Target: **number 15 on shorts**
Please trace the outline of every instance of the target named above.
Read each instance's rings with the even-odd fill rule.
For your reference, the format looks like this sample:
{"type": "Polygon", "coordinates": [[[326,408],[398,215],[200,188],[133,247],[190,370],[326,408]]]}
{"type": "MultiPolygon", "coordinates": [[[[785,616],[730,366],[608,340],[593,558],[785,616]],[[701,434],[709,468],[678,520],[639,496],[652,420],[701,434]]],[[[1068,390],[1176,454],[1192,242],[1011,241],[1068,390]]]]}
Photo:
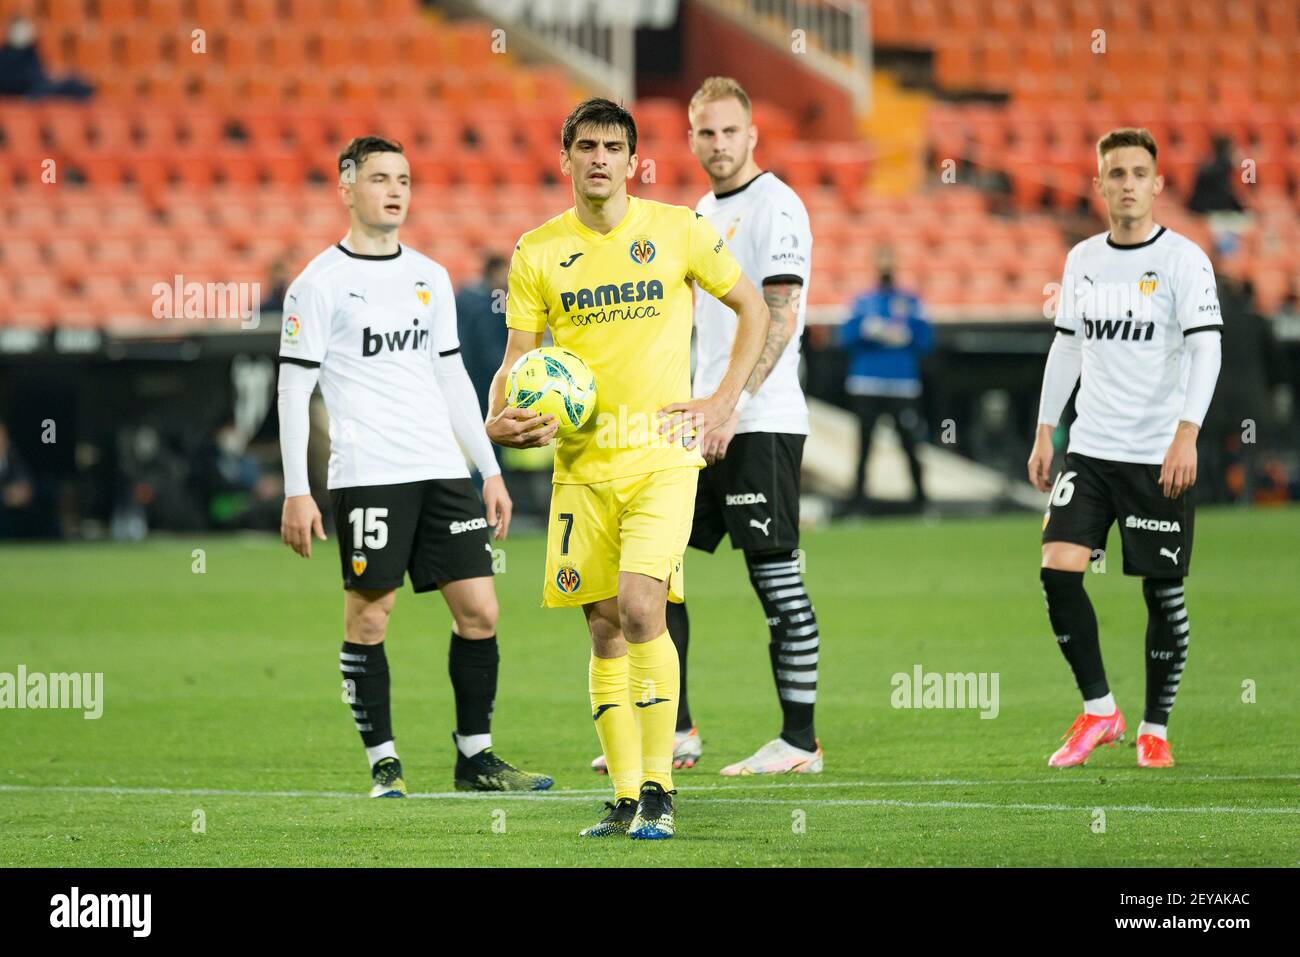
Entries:
{"type": "Polygon", "coordinates": [[[373,550],[382,550],[388,542],[388,526],[386,520],[389,511],[387,507],[358,508],[351,509],[348,515],[348,521],[352,528],[353,549],[367,548],[373,550]]]}

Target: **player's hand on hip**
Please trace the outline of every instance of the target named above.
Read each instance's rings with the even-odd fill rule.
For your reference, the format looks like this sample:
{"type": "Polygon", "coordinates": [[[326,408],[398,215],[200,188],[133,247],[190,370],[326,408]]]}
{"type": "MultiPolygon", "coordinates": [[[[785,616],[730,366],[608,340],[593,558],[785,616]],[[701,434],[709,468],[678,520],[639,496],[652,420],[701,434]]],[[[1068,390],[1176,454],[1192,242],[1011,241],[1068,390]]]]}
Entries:
{"type": "Polygon", "coordinates": [[[724,408],[713,396],[667,405],[659,410],[660,424],[659,433],[666,436],[669,444],[681,443],[685,448],[698,448],[707,435],[722,426],[731,414],[732,408],[724,408]]]}
{"type": "Polygon", "coordinates": [[[494,538],[499,541],[506,539],[512,511],[512,501],[507,491],[503,478],[499,474],[483,479],[483,496],[488,524],[495,529],[494,538]]]}
{"type": "Polygon", "coordinates": [[[1192,487],[1196,479],[1197,463],[1196,435],[1199,429],[1185,422],[1180,424],[1162,464],[1159,479],[1163,494],[1167,498],[1177,498],[1192,487]]]}
{"type": "Polygon", "coordinates": [[[281,536],[283,542],[304,558],[310,558],[312,549],[312,535],[323,542],[326,538],[320,512],[311,494],[286,497],[282,512],[281,536]]]}
{"type": "Polygon", "coordinates": [[[707,434],[700,444],[700,450],[707,463],[711,465],[718,461],[724,459],[730,443],[736,433],[739,423],[740,417],[738,412],[733,412],[730,418],[717,429],[707,434]]]}
{"type": "Polygon", "coordinates": [[[556,436],[560,424],[554,415],[539,416],[535,410],[506,406],[498,415],[490,417],[485,424],[488,436],[494,443],[511,448],[533,448],[545,445],[556,436]]]}
{"type": "Polygon", "coordinates": [[[1045,434],[1041,431],[1036,437],[1032,452],[1027,464],[1029,481],[1041,492],[1047,492],[1051,490],[1051,469],[1054,451],[1050,431],[1045,434]]]}

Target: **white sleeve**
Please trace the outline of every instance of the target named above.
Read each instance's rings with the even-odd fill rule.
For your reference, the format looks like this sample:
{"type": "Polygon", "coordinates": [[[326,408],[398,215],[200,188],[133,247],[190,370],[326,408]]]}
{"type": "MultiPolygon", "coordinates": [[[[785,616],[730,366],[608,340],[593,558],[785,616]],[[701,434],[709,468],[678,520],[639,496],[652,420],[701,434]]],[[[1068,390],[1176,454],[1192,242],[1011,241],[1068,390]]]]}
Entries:
{"type": "Polygon", "coordinates": [[[1183,407],[1180,419],[1201,426],[1213,395],[1221,365],[1221,334],[1216,330],[1208,330],[1201,334],[1186,337],[1184,345],[1190,354],[1191,363],[1183,407]]]}
{"type": "Polygon", "coordinates": [[[431,346],[434,358],[453,355],[459,353],[460,347],[458,332],[455,296],[448,272],[440,267],[433,284],[436,300],[433,319],[433,332],[431,346]]]}
{"type": "Polygon", "coordinates": [[[762,233],[759,237],[758,261],[761,265],[762,281],[759,286],[764,283],[797,281],[802,285],[807,283],[811,261],[812,237],[807,214],[802,204],[783,198],[768,207],[762,233]]]}
{"type": "Polygon", "coordinates": [[[328,293],[316,283],[300,276],[288,288],[285,296],[279,354],[281,358],[300,365],[319,366],[327,354],[331,333],[333,307],[328,293]]]}
{"type": "Polygon", "coordinates": [[[459,352],[440,356],[434,359],[435,374],[449,411],[450,420],[455,436],[468,453],[481,477],[485,479],[501,473],[492,444],[486,433],[477,394],[459,352]]]}
{"type": "Polygon", "coordinates": [[[1185,336],[1222,327],[1223,323],[1217,293],[1217,285],[1209,257],[1198,247],[1191,247],[1181,258],[1175,271],[1174,282],[1175,311],[1179,327],[1185,336]]]}
{"type": "Polygon", "coordinates": [[[1041,391],[1038,423],[1056,426],[1080,375],[1082,362],[1082,350],[1076,336],[1063,330],[1058,330],[1048,354],[1041,391]]]}
{"type": "Polygon", "coordinates": [[[1067,335],[1075,335],[1079,330],[1079,316],[1083,298],[1088,296],[1092,293],[1090,281],[1073,274],[1074,249],[1067,256],[1064,266],[1061,285],[1052,319],[1057,330],[1067,335]]]}
{"type": "Polygon", "coordinates": [[[293,362],[285,362],[280,365],[278,384],[278,403],[280,444],[286,497],[310,494],[307,460],[308,441],[310,433],[309,402],[320,374],[318,366],[307,367],[293,362]]]}

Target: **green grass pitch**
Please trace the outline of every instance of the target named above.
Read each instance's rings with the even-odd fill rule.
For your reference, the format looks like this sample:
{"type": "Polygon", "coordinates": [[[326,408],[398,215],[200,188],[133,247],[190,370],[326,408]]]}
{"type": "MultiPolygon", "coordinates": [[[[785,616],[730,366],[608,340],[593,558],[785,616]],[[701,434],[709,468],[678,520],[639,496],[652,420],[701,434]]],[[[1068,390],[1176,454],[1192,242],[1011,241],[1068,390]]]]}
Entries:
{"type": "Polygon", "coordinates": [[[511,537],[498,585],[503,666],[494,727],[498,752],[521,766],[553,774],[557,786],[546,797],[452,796],[452,709],[446,662],[450,618],[440,598],[401,592],[389,636],[396,736],[410,787],[428,798],[370,802],[365,760],[340,691],[341,592],[333,540],[306,563],[269,537],[166,538],[139,544],[0,547],[0,672],[104,672],[104,712],[98,720],[58,710],[0,710],[0,866],[483,865],[917,865],[1250,866],[1300,863],[1296,734],[1299,724],[1300,510],[1202,511],[1187,596],[1192,628],[1188,666],[1171,723],[1176,769],[1140,772],[1132,744],[1142,709],[1144,609],[1137,580],[1122,577],[1118,550],[1105,573],[1088,575],[1112,686],[1130,725],[1127,743],[1096,752],[1086,768],[1051,772],[1044,761],[1080,707],[1071,676],[1050,635],[1037,576],[1039,520],[1033,516],[926,524],[899,520],[847,525],[806,535],[807,580],[822,629],[818,731],[826,750],[826,772],[817,776],[726,780],[716,770],[749,753],[779,730],[764,622],[736,553],[687,556],[692,624],[691,699],[706,751],[701,766],[677,775],[679,839],[660,843],[578,840],[577,831],[601,815],[606,783],[586,768],[598,749],[586,702],[587,641],[579,611],[539,609],[543,544],[539,536],[511,537]],[[999,713],[989,721],[974,710],[910,710],[891,707],[892,675],[924,671],[998,673],[999,713]],[[205,572],[193,573],[195,548],[205,549],[205,572]]]}

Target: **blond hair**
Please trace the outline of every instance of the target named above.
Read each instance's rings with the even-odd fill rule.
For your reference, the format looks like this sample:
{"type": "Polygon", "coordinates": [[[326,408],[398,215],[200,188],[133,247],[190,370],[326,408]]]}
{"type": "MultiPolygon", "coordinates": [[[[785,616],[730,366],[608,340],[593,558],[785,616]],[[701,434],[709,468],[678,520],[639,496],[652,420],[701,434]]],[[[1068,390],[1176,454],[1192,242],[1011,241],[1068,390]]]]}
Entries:
{"type": "Polygon", "coordinates": [[[693,114],[696,108],[705,103],[733,97],[741,104],[747,115],[752,113],[750,97],[736,80],[730,77],[720,76],[713,76],[705,79],[689,101],[688,112],[693,114]]]}
{"type": "Polygon", "coordinates": [[[1106,154],[1115,149],[1125,147],[1140,147],[1145,149],[1151,154],[1153,161],[1157,159],[1157,144],[1151,132],[1144,128],[1119,128],[1110,131],[1100,138],[1097,143],[1097,153],[1099,165],[1103,162],[1106,154]]]}

